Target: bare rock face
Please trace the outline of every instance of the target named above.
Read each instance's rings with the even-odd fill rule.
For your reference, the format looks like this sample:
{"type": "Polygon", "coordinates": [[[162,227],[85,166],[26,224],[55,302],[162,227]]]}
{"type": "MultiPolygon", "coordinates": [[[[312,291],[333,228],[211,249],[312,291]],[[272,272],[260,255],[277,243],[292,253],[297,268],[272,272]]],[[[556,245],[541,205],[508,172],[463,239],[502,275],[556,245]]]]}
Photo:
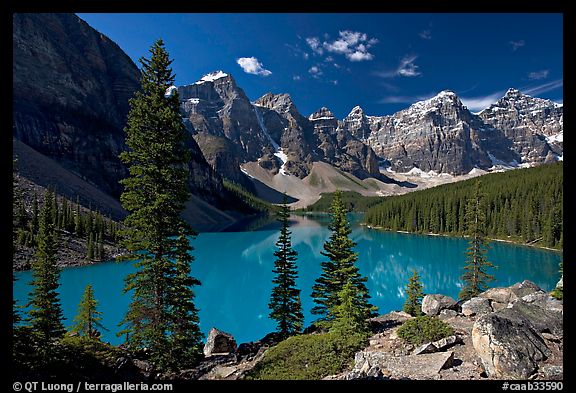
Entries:
{"type": "Polygon", "coordinates": [[[78,174],[107,193],[117,197],[120,192],[119,179],[125,176],[126,171],[117,157],[124,148],[123,129],[129,109],[128,100],[139,87],[139,70],[127,55],[110,39],[92,28],[74,14],[14,13],[13,19],[13,136],[43,154],[54,159],[73,172],[78,174]]]}
{"type": "Polygon", "coordinates": [[[462,103],[455,93],[447,90],[430,99],[414,103],[408,108],[388,116],[368,116],[357,106],[343,121],[348,131],[372,147],[380,159],[388,162],[392,170],[406,172],[415,167],[425,172],[433,170],[438,173],[465,174],[475,167],[486,169],[493,167],[514,167],[520,164],[530,164],[555,161],[563,154],[563,107],[550,101],[527,96],[511,88],[501,100],[478,114],[473,114],[462,103]]]}
{"type": "Polygon", "coordinates": [[[479,113],[479,117],[487,124],[502,131],[507,139],[514,141],[514,149],[519,155],[524,163],[541,163],[551,160],[563,154],[563,107],[548,100],[528,96],[515,89],[509,89],[499,101],[479,113]]]}
{"type": "Polygon", "coordinates": [[[468,317],[473,316],[480,316],[492,312],[493,310],[490,304],[490,300],[480,297],[474,297],[461,304],[462,314],[468,317]]]}
{"type": "Polygon", "coordinates": [[[456,301],[452,298],[448,296],[437,294],[430,294],[432,295],[427,295],[423,298],[422,303],[421,309],[424,314],[434,316],[439,314],[441,310],[448,309],[456,309],[458,306],[456,301]]]}
{"type": "Polygon", "coordinates": [[[220,355],[226,354],[230,354],[235,352],[237,347],[236,342],[233,336],[228,333],[219,330],[215,328],[212,328],[209,333],[206,343],[203,350],[205,356],[220,355]]]}
{"type": "MultiPolygon", "coordinates": [[[[129,100],[140,87],[140,72],[130,58],[111,40],[91,27],[74,14],[14,13],[13,21],[13,136],[22,143],[50,159],[104,193],[117,199],[122,191],[119,180],[127,176],[127,170],[118,157],[120,152],[126,150],[124,129],[129,108],[129,100]]],[[[195,141],[191,137],[188,142],[192,155],[189,167],[191,173],[190,188],[192,192],[209,202],[217,200],[222,192],[222,179],[209,167],[195,141]]],[[[49,184],[65,191],[69,199],[83,194],[86,187],[67,184],[49,184]]],[[[37,178],[47,178],[54,174],[36,173],[37,178]]],[[[22,159],[23,164],[30,160],[22,159]]],[[[27,168],[20,168],[23,173],[27,168]]]]}
{"type": "Polygon", "coordinates": [[[484,366],[489,377],[499,379],[527,379],[537,370],[538,362],[544,360],[550,353],[543,339],[527,319],[521,317],[516,311],[505,309],[498,312],[485,315],[476,320],[472,330],[472,339],[473,345],[484,366]]]}

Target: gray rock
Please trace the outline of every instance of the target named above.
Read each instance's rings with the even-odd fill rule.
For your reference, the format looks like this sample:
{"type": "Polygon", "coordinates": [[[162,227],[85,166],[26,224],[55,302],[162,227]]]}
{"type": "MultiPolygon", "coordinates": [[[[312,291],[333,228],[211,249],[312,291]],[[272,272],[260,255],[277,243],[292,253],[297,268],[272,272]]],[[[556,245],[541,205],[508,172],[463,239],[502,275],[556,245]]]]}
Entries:
{"type": "Polygon", "coordinates": [[[424,314],[433,316],[438,315],[441,310],[448,309],[457,309],[458,305],[456,301],[452,298],[444,295],[436,294],[430,294],[432,295],[427,295],[423,298],[422,303],[421,309],[424,314]]]}
{"type": "Polygon", "coordinates": [[[505,315],[517,315],[526,320],[540,333],[545,332],[549,332],[559,337],[563,337],[563,321],[561,313],[542,307],[535,302],[529,303],[522,301],[516,301],[508,310],[515,312],[513,314],[509,312],[505,315]]]}
{"type": "Polygon", "coordinates": [[[539,370],[539,374],[541,374],[543,378],[543,379],[550,380],[563,380],[563,366],[553,365],[543,365],[539,370]]]}
{"type": "Polygon", "coordinates": [[[511,309],[503,309],[503,310],[481,316],[476,320],[472,329],[472,342],[477,354],[480,358],[489,377],[503,379],[525,379],[529,377],[537,370],[538,362],[544,360],[550,353],[542,338],[532,324],[515,310],[511,309]]]}
{"type": "Polygon", "coordinates": [[[458,335],[453,335],[439,340],[432,343],[437,349],[437,351],[444,351],[450,348],[455,345],[459,344],[463,344],[463,342],[462,338],[458,335]]]}
{"type": "Polygon", "coordinates": [[[468,316],[483,315],[492,312],[493,310],[488,299],[480,297],[473,297],[465,302],[461,305],[462,313],[465,316],[470,317],[468,316]]]}
{"type": "Polygon", "coordinates": [[[521,298],[530,294],[538,292],[542,292],[542,289],[539,287],[534,283],[528,280],[524,280],[522,283],[518,283],[511,286],[510,289],[518,298],[521,298]]]}
{"type": "Polygon", "coordinates": [[[454,310],[448,309],[443,309],[445,310],[441,310],[439,314],[439,318],[442,320],[453,318],[458,316],[458,312],[454,310]]]}
{"type": "Polygon", "coordinates": [[[563,313],[563,302],[553,297],[549,294],[545,292],[537,292],[524,296],[522,299],[524,302],[534,304],[539,306],[547,310],[556,312],[563,313]]]}
{"type": "Polygon", "coordinates": [[[492,288],[478,295],[483,298],[488,299],[492,301],[492,306],[495,310],[498,308],[503,308],[499,306],[501,305],[494,306],[494,303],[501,303],[505,308],[507,304],[511,302],[516,301],[518,297],[511,287],[495,287],[497,288],[492,288]]]}
{"type": "Polygon", "coordinates": [[[560,290],[563,290],[563,274],[556,285],[556,288],[560,290]]]}
{"type": "Polygon", "coordinates": [[[225,354],[230,354],[235,352],[237,347],[236,342],[234,338],[231,334],[221,331],[215,328],[212,328],[209,333],[206,343],[203,349],[204,356],[212,356],[218,354],[220,355],[225,354]]]}
{"type": "Polygon", "coordinates": [[[419,355],[424,354],[437,352],[438,350],[434,343],[426,343],[416,348],[413,353],[415,355],[419,355]]]}

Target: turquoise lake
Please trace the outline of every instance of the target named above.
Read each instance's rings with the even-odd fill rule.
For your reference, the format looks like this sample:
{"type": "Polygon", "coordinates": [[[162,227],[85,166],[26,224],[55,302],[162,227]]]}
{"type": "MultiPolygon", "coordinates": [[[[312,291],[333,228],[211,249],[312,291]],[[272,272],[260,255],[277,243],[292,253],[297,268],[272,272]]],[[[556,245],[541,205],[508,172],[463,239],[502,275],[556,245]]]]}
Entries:
{"type": "MultiPolygon", "coordinates": [[[[272,224],[255,231],[202,233],[192,240],[194,260],[191,272],[203,285],[195,287],[196,299],[202,331],[206,334],[213,327],[231,333],[239,343],[257,340],[275,329],[275,321],[269,319],[268,303],[272,285],[275,243],[279,234],[278,225],[272,224]]],[[[357,218],[353,220],[353,231],[351,237],[357,244],[355,250],[359,255],[358,266],[362,275],[369,277],[367,284],[374,303],[381,314],[402,308],[404,300],[404,289],[413,268],[420,273],[425,293],[441,293],[457,298],[467,245],[466,239],[437,236],[418,235],[380,231],[357,225],[357,218]]],[[[119,345],[124,339],[115,336],[131,297],[123,294],[124,278],[134,269],[131,263],[108,262],[89,266],[62,269],[60,292],[66,327],[72,325],[85,285],[92,284],[103,315],[102,323],[109,331],[103,333],[103,340],[119,345]]],[[[487,258],[498,267],[490,272],[497,277],[490,286],[508,286],[526,279],[531,280],[545,290],[552,290],[559,278],[558,266],[563,253],[492,241],[487,258]]],[[[321,272],[320,263],[325,259],[320,253],[329,235],[326,217],[307,217],[294,216],[291,223],[293,247],[298,251],[299,286],[305,315],[305,327],[315,320],[310,313],[313,303],[310,296],[313,283],[321,272]]],[[[15,273],[14,296],[20,306],[26,303],[30,289],[31,271],[15,273]]]]}

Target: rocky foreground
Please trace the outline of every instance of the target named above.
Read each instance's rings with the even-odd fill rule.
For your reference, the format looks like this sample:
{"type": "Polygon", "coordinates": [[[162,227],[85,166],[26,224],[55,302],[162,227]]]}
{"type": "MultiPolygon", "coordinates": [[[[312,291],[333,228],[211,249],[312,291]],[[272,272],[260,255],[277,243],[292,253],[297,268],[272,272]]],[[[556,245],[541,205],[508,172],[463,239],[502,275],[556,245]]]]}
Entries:
{"type": "MultiPolygon", "coordinates": [[[[342,373],[326,377],[327,380],[396,379],[447,380],[514,379],[557,380],[563,379],[563,302],[554,298],[530,281],[524,281],[508,287],[493,288],[461,304],[449,297],[437,294],[426,295],[422,303],[422,312],[427,315],[437,316],[453,328],[455,335],[419,346],[408,344],[396,335],[400,324],[413,317],[403,312],[394,311],[370,320],[373,333],[366,348],[356,353],[353,365],[342,373]]],[[[205,358],[197,368],[163,376],[161,378],[185,380],[194,379],[229,380],[242,379],[264,356],[267,348],[277,344],[277,337],[273,332],[260,341],[236,345],[233,336],[212,328],[204,350],[205,358]]]]}

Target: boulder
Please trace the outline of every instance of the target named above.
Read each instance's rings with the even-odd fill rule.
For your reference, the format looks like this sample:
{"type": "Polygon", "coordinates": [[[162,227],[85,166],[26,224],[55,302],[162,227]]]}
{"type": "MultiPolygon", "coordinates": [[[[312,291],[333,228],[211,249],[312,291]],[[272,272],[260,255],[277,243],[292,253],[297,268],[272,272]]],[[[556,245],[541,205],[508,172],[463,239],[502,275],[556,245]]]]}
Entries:
{"type": "Polygon", "coordinates": [[[535,304],[547,310],[556,312],[563,313],[563,302],[551,296],[545,292],[536,292],[522,297],[522,301],[527,302],[525,303],[535,304]]]}
{"type": "Polygon", "coordinates": [[[429,342],[422,345],[415,349],[413,353],[415,355],[417,355],[429,353],[433,353],[438,351],[438,349],[433,343],[429,342]]]}
{"type": "Polygon", "coordinates": [[[462,344],[463,342],[462,338],[458,335],[453,335],[436,341],[432,343],[437,349],[439,351],[444,351],[448,349],[457,344],[462,344]]]}
{"type": "Polygon", "coordinates": [[[563,366],[555,365],[544,365],[539,369],[539,373],[544,378],[542,379],[551,380],[563,380],[563,366]]]}
{"type": "Polygon", "coordinates": [[[518,299],[518,297],[514,291],[511,287],[495,287],[497,288],[492,288],[478,295],[483,298],[491,300],[493,304],[494,302],[501,303],[505,305],[518,299]]]}
{"type": "Polygon", "coordinates": [[[510,308],[481,316],[476,320],[472,329],[472,342],[477,354],[480,358],[489,377],[499,379],[527,379],[537,370],[538,362],[545,359],[551,354],[543,339],[531,323],[516,310],[510,308]]]}
{"type": "Polygon", "coordinates": [[[556,288],[560,290],[563,290],[563,274],[556,285],[556,288]]]}
{"type": "Polygon", "coordinates": [[[275,345],[282,340],[278,332],[273,332],[268,334],[261,339],[257,341],[245,343],[240,344],[237,349],[237,353],[240,358],[247,360],[251,360],[258,355],[268,348],[275,345]]]}
{"type": "Polygon", "coordinates": [[[535,302],[530,303],[522,301],[518,301],[511,305],[510,310],[514,311],[513,315],[517,315],[526,320],[533,326],[538,333],[548,332],[558,337],[563,337],[563,323],[562,314],[560,313],[541,306],[535,302]]]}
{"type": "Polygon", "coordinates": [[[430,294],[432,295],[427,295],[423,298],[422,303],[421,309],[424,314],[434,316],[439,314],[441,310],[448,309],[454,310],[458,308],[457,302],[452,298],[448,296],[437,294],[430,294]]]}
{"type": "Polygon", "coordinates": [[[512,292],[519,298],[521,298],[532,293],[538,292],[543,290],[539,287],[539,286],[532,282],[528,280],[524,280],[523,282],[519,283],[517,283],[509,287],[512,292]]]}
{"type": "Polygon", "coordinates": [[[474,297],[461,304],[462,314],[468,317],[478,315],[483,315],[492,312],[493,310],[488,299],[480,297],[474,297]]]}
{"type": "Polygon", "coordinates": [[[388,378],[395,379],[440,379],[439,371],[452,367],[454,362],[454,352],[429,353],[417,355],[413,354],[405,356],[394,356],[385,352],[361,351],[356,353],[355,358],[355,364],[352,370],[340,375],[334,379],[384,379],[388,378]]]}
{"type": "Polygon", "coordinates": [[[458,312],[454,310],[446,309],[442,310],[441,310],[439,314],[439,318],[442,320],[444,320],[456,317],[458,316],[458,312]]]}
{"type": "Polygon", "coordinates": [[[234,338],[231,334],[221,331],[215,328],[212,328],[209,333],[206,343],[204,347],[203,352],[206,357],[211,356],[218,354],[225,354],[234,353],[237,347],[236,342],[234,338]]]}

